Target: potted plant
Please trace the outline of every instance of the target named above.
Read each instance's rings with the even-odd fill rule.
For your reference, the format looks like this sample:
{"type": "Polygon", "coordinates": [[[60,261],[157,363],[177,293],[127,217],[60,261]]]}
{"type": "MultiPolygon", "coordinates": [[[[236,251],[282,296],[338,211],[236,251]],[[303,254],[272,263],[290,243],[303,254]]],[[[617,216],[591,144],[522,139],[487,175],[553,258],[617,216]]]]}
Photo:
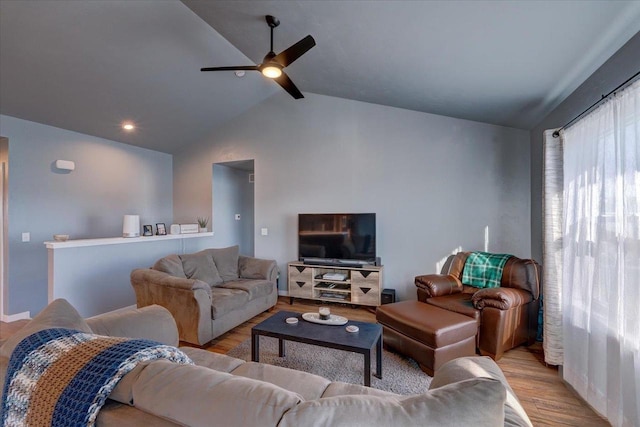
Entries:
{"type": "Polygon", "coordinates": [[[198,217],[197,220],[199,227],[199,232],[207,232],[207,226],[209,219],[208,217],[198,217]]]}

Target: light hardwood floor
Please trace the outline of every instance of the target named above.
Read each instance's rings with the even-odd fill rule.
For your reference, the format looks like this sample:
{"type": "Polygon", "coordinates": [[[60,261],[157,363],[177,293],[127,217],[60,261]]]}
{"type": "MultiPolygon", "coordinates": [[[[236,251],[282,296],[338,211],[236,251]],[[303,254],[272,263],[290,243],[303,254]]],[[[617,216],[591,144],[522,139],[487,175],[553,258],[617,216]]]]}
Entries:
{"type": "MultiPolygon", "coordinates": [[[[530,347],[521,346],[506,353],[498,363],[535,426],[609,426],[607,422],[600,417],[558,378],[558,369],[544,365],[541,343],[537,343],[530,347]]],[[[269,312],[262,313],[213,341],[207,350],[224,354],[250,337],[252,327],[278,311],[291,311],[301,313],[317,310],[318,304],[312,301],[295,300],[294,304],[290,306],[288,297],[280,297],[277,305],[269,312]]],[[[355,308],[339,304],[330,304],[331,312],[354,320],[375,322],[375,311],[361,307],[355,308]]],[[[11,323],[0,323],[0,339],[5,339],[27,321],[19,321],[11,323]]],[[[417,375],[423,375],[418,370],[417,375]]]]}

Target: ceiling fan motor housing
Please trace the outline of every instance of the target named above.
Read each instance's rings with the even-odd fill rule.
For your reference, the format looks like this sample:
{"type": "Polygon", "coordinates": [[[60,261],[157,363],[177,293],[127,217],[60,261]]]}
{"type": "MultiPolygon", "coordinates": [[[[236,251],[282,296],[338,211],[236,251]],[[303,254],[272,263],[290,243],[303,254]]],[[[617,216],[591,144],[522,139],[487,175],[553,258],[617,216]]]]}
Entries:
{"type": "Polygon", "coordinates": [[[274,28],[280,25],[280,21],[275,17],[271,15],[266,15],[265,18],[267,23],[269,27],[274,28]]]}

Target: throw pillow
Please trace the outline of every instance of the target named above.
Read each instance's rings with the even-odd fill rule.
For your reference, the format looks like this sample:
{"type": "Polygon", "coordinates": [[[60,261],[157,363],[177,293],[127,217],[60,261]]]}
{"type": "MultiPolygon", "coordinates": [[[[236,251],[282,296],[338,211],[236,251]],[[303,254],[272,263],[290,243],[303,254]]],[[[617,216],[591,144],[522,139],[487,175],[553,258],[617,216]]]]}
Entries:
{"type": "Polygon", "coordinates": [[[211,286],[215,286],[223,283],[223,278],[221,278],[213,258],[207,250],[206,250],[195,253],[182,255],[180,257],[184,271],[185,276],[190,279],[194,279],[203,281],[211,286]]]}
{"type": "Polygon", "coordinates": [[[302,402],[286,413],[278,426],[289,427],[308,425],[312,419],[314,425],[337,426],[341,425],[370,427],[387,426],[431,425],[436,426],[502,426],[504,421],[505,388],[498,380],[476,378],[445,386],[422,394],[395,398],[366,395],[340,396],[302,402]]]}
{"type": "Polygon", "coordinates": [[[35,333],[45,329],[56,328],[64,328],[82,331],[82,332],[93,333],[90,327],[73,306],[69,302],[64,299],[56,299],[46,307],[26,325],[6,340],[0,349],[0,356],[9,359],[15,348],[23,339],[35,333]]]}
{"type": "Polygon", "coordinates": [[[152,268],[155,270],[161,271],[175,277],[184,278],[188,278],[185,274],[183,266],[182,261],[178,255],[173,254],[160,259],[156,262],[152,268]]]}
{"type": "Polygon", "coordinates": [[[238,245],[231,247],[205,250],[212,255],[219,273],[222,278],[225,282],[236,280],[239,278],[238,271],[239,247],[238,245]]]}
{"type": "Polygon", "coordinates": [[[478,288],[489,288],[500,287],[503,270],[506,263],[513,255],[505,254],[495,254],[483,252],[471,252],[466,259],[462,273],[461,282],[466,285],[478,288]]]}

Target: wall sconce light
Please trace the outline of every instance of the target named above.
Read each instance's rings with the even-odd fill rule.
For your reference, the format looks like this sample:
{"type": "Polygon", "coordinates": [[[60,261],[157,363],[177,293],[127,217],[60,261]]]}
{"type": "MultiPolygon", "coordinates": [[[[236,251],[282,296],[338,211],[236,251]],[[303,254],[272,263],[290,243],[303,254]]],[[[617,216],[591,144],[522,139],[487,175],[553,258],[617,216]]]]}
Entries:
{"type": "Polygon", "coordinates": [[[55,165],[56,168],[61,170],[72,171],[75,169],[75,164],[73,161],[65,160],[56,160],[55,165]]]}

